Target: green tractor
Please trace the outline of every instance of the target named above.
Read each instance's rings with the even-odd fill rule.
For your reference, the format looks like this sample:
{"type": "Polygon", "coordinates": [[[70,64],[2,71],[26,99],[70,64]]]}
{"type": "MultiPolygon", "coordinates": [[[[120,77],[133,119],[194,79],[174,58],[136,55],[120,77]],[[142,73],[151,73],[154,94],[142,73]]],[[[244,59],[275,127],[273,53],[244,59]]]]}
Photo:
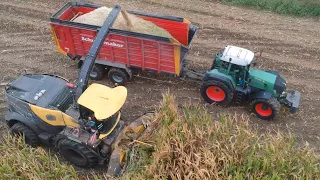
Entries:
{"type": "Polygon", "coordinates": [[[286,80],[276,71],[263,71],[255,69],[250,69],[251,65],[255,65],[254,59],[255,53],[246,49],[234,46],[226,46],[224,51],[217,54],[210,70],[205,74],[200,92],[204,100],[210,104],[214,103],[222,106],[226,106],[233,102],[237,103],[250,102],[251,110],[258,117],[264,120],[270,120],[276,117],[281,107],[281,104],[290,108],[291,113],[295,113],[299,107],[300,97],[300,92],[292,90],[286,90],[286,80]]]}

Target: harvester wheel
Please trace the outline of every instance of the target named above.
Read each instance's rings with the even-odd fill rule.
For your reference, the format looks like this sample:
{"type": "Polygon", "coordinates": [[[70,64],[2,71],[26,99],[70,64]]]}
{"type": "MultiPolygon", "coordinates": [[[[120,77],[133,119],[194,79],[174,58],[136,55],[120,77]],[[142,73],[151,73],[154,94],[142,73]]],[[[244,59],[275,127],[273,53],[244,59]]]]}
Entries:
{"type": "Polygon", "coordinates": [[[101,80],[104,75],[105,71],[105,67],[104,65],[96,64],[95,64],[91,72],[90,73],[90,79],[93,80],[101,80]]]}
{"type": "Polygon", "coordinates": [[[81,167],[94,167],[98,162],[98,156],[91,150],[86,146],[84,145],[68,139],[63,139],[59,141],[59,150],[62,155],[65,159],[69,161],[75,165],[81,167]]]}
{"type": "Polygon", "coordinates": [[[232,91],[225,83],[213,80],[209,80],[204,82],[200,90],[200,92],[204,100],[210,104],[215,103],[219,105],[225,106],[229,104],[232,101],[233,97],[233,93],[232,91]]]}
{"type": "Polygon", "coordinates": [[[270,98],[272,99],[256,99],[251,102],[251,110],[261,119],[266,120],[270,120],[275,118],[280,110],[281,106],[279,101],[275,98],[270,98]]]}
{"type": "Polygon", "coordinates": [[[15,135],[24,135],[25,140],[24,138],[25,143],[33,147],[35,147],[39,145],[40,144],[40,140],[37,134],[31,129],[27,126],[21,123],[16,123],[10,128],[12,133],[15,135]]]}
{"type": "Polygon", "coordinates": [[[108,73],[108,76],[111,82],[115,84],[116,83],[121,86],[125,85],[128,80],[128,73],[123,69],[115,68],[111,68],[108,73]]]}

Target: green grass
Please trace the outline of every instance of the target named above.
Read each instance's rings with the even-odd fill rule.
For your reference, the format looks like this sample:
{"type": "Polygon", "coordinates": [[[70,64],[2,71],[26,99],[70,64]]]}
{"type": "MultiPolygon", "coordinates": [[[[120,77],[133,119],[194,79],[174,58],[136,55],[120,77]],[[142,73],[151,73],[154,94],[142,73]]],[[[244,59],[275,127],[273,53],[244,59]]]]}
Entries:
{"type": "Polygon", "coordinates": [[[299,16],[320,17],[320,1],[316,0],[221,0],[224,2],[231,3],[229,4],[244,6],[251,7],[263,10],[268,10],[282,14],[285,14],[299,16]]]}

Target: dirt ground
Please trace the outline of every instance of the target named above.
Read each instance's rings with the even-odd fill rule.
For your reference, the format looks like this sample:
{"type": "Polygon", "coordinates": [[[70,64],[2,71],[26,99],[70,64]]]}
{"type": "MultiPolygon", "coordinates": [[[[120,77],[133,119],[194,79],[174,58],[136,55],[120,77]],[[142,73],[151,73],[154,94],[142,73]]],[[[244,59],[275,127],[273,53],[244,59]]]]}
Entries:
{"type": "MultiPolygon", "coordinates": [[[[147,0],[131,1],[119,0],[111,1],[93,0],[86,2],[113,6],[116,3],[127,9],[184,17],[201,28],[198,35],[194,40],[193,46],[187,59],[191,61],[191,66],[196,69],[206,69],[210,67],[214,54],[228,44],[240,46],[256,51],[261,49],[265,50],[259,62],[258,69],[277,69],[287,80],[288,87],[302,92],[301,107],[299,113],[291,115],[283,108],[277,120],[271,121],[262,121],[249,114],[247,106],[232,106],[228,108],[222,108],[214,106],[208,106],[208,110],[214,114],[221,113],[242,114],[251,118],[251,124],[262,129],[279,129],[284,132],[290,131],[297,139],[301,143],[307,142],[320,153],[320,113],[319,109],[320,83],[320,24],[319,20],[284,17],[272,13],[233,7],[207,1],[179,0],[147,0]]],[[[56,52],[53,42],[49,25],[50,16],[65,4],[68,0],[57,0],[53,1],[41,0],[0,0],[0,37],[1,83],[7,82],[25,70],[29,73],[53,73],[76,81],[77,67],[75,62],[56,52]]],[[[129,95],[124,110],[124,118],[128,121],[135,119],[145,111],[156,107],[162,98],[162,93],[169,89],[177,97],[179,104],[190,103],[196,103],[205,104],[202,100],[197,86],[190,85],[176,79],[144,73],[143,76],[150,76],[160,81],[136,77],[127,85],[129,95]]],[[[0,102],[0,114],[3,120],[5,110],[4,95],[2,90],[0,102]]],[[[105,80],[98,82],[111,85],[106,77],[105,80]]]]}

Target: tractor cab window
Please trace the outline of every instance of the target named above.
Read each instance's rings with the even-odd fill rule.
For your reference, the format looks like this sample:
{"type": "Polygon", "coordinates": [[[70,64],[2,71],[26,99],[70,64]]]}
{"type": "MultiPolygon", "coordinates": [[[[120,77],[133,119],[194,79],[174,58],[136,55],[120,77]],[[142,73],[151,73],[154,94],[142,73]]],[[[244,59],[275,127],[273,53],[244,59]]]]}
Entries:
{"type": "Polygon", "coordinates": [[[237,84],[241,85],[242,87],[247,80],[248,73],[247,75],[246,71],[247,73],[246,69],[248,68],[246,66],[242,66],[234,64],[232,64],[230,70],[234,76],[235,79],[237,84]]]}

